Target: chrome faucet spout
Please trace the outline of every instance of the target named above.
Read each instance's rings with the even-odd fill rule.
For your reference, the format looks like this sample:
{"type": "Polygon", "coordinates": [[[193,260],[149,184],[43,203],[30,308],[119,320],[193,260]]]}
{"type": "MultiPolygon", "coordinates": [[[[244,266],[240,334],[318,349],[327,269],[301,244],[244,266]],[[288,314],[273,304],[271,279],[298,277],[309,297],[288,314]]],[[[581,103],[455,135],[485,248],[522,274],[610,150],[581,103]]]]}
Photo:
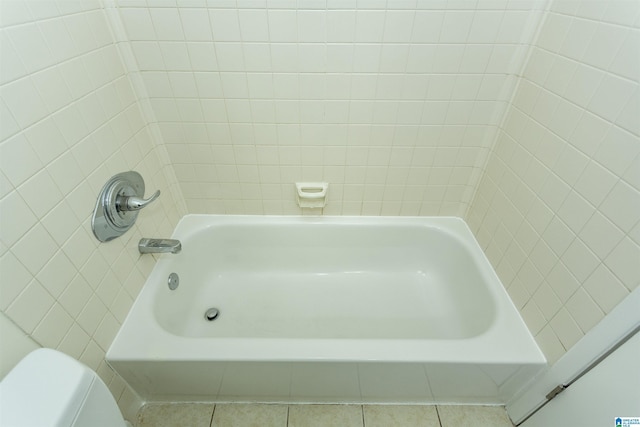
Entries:
{"type": "Polygon", "coordinates": [[[162,239],[142,238],[139,242],[138,246],[140,254],[151,253],[171,253],[176,254],[180,252],[182,248],[181,241],[174,239],[162,239]]]}

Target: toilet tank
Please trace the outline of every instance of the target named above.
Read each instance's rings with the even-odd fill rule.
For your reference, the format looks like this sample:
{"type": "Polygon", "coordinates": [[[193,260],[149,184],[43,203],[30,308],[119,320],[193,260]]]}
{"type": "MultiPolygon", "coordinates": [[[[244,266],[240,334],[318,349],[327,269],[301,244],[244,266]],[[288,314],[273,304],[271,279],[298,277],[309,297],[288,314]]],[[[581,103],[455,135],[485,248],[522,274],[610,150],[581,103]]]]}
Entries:
{"type": "Polygon", "coordinates": [[[0,383],[0,427],[28,427],[32,426],[45,427],[125,427],[125,422],[113,397],[104,382],[90,369],[76,360],[58,351],[42,348],[31,352],[12,369],[0,383]]]}

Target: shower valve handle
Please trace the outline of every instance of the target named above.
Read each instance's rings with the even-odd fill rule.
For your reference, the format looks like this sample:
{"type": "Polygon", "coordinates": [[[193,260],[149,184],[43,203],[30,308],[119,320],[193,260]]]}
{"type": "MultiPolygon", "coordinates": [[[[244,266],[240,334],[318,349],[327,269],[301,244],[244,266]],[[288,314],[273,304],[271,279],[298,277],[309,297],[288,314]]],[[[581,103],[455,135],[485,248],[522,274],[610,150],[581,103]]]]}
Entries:
{"type": "Polygon", "coordinates": [[[98,197],[92,219],[92,229],[97,239],[102,242],[109,241],[122,235],[133,226],[140,210],[159,197],[161,191],[157,191],[149,198],[144,200],[145,186],[142,176],[137,171],[126,171],[112,176],[103,187],[98,197]]]}
{"type": "Polygon", "coordinates": [[[150,198],[146,199],[140,197],[134,196],[118,196],[117,206],[120,211],[136,211],[141,209],[157,199],[160,195],[160,190],[157,190],[150,198]]]}

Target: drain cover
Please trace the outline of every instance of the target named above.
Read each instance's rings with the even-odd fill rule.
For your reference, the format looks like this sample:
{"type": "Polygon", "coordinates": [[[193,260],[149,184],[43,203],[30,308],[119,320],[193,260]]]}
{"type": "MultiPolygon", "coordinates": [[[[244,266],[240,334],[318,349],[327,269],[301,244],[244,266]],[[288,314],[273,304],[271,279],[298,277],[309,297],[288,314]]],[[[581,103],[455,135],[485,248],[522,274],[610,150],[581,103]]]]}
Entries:
{"type": "Polygon", "coordinates": [[[215,320],[218,316],[219,314],[219,310],[216,308],[209,308],[205,313],[205,318],[207,321],[211,321],[215,320]]]}

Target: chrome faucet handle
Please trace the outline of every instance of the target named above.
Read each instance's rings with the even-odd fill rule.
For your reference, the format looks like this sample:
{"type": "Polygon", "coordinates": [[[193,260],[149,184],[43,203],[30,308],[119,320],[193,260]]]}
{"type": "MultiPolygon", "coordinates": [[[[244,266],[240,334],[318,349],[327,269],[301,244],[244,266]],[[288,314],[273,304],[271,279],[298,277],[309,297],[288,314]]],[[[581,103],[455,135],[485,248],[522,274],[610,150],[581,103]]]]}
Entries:
{"type": "Polygon", "coordinates": [[[92,220],[92,227],[94,234],[99,241],[104,242],[109,241],[120,236],[133,226],[140,210],[159,197],[161,191],[157,191],[149,198],[144,200],[145,188],[144,180],[138,172],[132,171],[127,171],[115,175],[109,179],[102,189],[96,202],[92,220]]]}
{"type": "Polygon", "coordinates": [[[146,199],[140,197],[134,196],[129,196],[121,195],[117,197],[117,205],[119,211],[136,211],[141,209],[145,207],[149,204],[157,199],[160,195],[160,190],[157,190],[150,198],[146,199]]]}

